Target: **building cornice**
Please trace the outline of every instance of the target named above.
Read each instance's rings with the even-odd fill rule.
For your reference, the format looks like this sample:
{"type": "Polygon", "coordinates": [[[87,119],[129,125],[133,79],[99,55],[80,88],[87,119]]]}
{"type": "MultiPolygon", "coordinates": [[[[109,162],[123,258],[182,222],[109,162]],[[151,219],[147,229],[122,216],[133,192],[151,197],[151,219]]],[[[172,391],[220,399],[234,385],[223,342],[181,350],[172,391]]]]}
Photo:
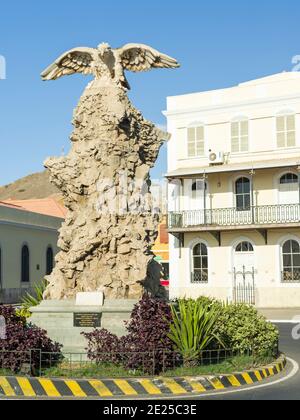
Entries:
{"type": "Polygon", "coordinates": [[[0,226],[4,225],[5,226],[9,226],[26,229],[33,230],[45,231],[50,232],[57,232],[59,228],[60,227],[54,228],[56,227],[51,227],[41,226],[30,224],[14,222],[10,221],[6,221],[0,220],[0,226]]]}
{"type": "Polygon", "coordinates": [[[295,95],[288,95],[270,98],[264,98],[252,100],[220,104],[221,105],[202,106],[190,108],[184,108],[176,110],[170,111],[163,111],[163,115],[167,117],[180,116],[191,114],[195,114],[200,113],[216,111],[233,109],[237,108],[240,110],[247,107],[265,104],[272,104],[289,101],[289,102],[295,100],[295,101],[300,100],[300,94],[295,95]]]}
{"type": "Polygon", "coordinates": [[[0,225],[8,225],[18,227],[50,231],[57,231],[61,226],[64,220],[63,218],[54,217],[13,208],[8,207],[4,206],[0,206],[0,225]]]}

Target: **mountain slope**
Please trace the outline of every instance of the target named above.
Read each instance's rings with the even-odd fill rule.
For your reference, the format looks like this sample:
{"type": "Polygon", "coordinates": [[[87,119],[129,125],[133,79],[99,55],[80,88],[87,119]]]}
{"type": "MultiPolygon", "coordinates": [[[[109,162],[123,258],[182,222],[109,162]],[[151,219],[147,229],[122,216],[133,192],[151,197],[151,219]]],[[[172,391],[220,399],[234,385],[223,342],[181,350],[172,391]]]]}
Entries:
{"type": "Polygon", "coordinates": [[[14,200],[18,200],[39,199],[46,198],[50,196],[59,195],[58,189],[50,183],[49,179],[49,175],[47,171],[42,172],[33,174],[20,179],[12,183],[5,186],[0,187],[0,200],[6,200],[10,199],[14,200]]]}

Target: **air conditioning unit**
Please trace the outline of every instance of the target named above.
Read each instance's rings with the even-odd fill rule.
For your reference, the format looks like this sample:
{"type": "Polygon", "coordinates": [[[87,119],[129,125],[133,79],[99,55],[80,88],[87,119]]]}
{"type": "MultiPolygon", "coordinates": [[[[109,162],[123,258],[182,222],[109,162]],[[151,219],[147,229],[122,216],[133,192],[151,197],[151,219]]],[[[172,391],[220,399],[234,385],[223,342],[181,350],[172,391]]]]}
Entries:
{"type": "Polygon", "coordinates": [[[212,165],[220,165],[225,163],[225,157],[224,152],[210,152],[209,155],[208,160],[209,158],[209,164],[212,165]]]}

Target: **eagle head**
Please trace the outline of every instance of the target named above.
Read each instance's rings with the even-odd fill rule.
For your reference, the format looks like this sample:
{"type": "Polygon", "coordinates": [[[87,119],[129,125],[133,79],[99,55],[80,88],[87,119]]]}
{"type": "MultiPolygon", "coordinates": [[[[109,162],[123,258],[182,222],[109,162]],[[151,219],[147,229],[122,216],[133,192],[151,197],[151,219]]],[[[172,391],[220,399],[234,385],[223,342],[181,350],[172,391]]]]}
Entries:
{"type": "Polygon", "coordinates": [[[99,44],[97,48],[101,55],[103,56],[103,55],[111,50],[111,46],[107,43],[102,43],[100,44],[99,44]]]}

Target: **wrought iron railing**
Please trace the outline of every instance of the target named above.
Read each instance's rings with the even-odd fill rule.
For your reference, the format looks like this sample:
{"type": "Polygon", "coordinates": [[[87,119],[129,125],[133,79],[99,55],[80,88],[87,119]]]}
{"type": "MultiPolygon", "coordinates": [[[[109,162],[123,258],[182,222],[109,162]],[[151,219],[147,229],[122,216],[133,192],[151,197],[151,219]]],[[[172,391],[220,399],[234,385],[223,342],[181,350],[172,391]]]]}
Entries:
{"type": "Polygon", "coordinates": [[[233,299],[234,303],[238,304],[242,303],[250,305],[255,305],[256,301],[255,284],[255,270],[253,267],[251,271],[247,271],[245,266],[243,266],[242,270],[238,271],[234,267],[234,280],[233,299]]]}
{"type": "Polygon", "coordinates": [[[229,226],[252,225],[280,224],[287,223],[300,223],[300,204],[291,204],[289,205],[278,205],[252,206],[250,210],[243,211],[235,208],[231,208],[213,209],[177,212],[169,212],[168,225],[169,229],[203,226],[229,226]]]}
{"type": "Polygon", "coordinates": [[[208,283],[208,272],[203,270],[195,271],[191,273],[191,283],[194,284],[204,284],[208,283]]]}
{"type": "Polygon", "coordinates": [[[291,270],[286,270],[282,272],[282,283],[300,283],[300,273],[299,271],[291,270]]]}

